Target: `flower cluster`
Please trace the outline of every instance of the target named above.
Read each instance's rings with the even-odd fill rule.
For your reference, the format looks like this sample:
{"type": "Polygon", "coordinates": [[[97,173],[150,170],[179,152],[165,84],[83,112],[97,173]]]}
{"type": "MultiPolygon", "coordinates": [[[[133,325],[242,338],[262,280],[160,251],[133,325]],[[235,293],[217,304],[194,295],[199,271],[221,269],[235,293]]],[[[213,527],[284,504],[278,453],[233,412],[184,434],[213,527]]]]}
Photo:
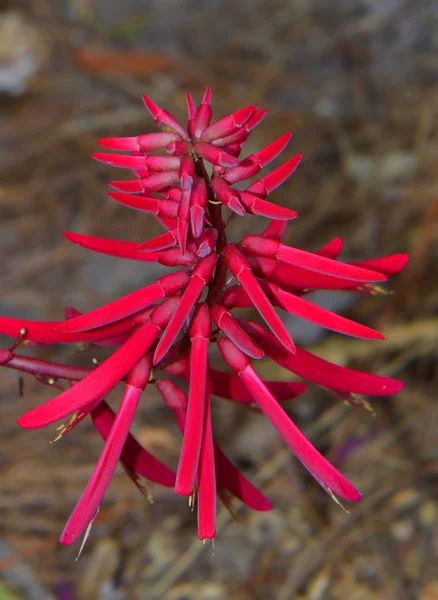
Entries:
{"type": "Polygon", "coordinates": [[[74,542],[92,524],[118,461],[138,487],[143,490],[142,477],[170,488],[197,503],[199,539],[215,537],[216,496],[228,503],[230,493],[255,510],[272,510],[271,502],[234,466],[214,440],[211,413],[211,396],[217,396],[263,412],[305,467],[331,496],[355,502],[361,497],[357,489],[322,456],[302,434],[282,407],[284,401],[304,393],[305,383],[261,380],[252,363],[267,356],[302,379],[327,387],[352,404],[360,404],[360,395],[388,396],[403,388],[399,381],[334,365],[296,346],[274,307],[339,333],[371,340],[383,339],[380,333],[311,303],[305,296],[316,289],[343,290],[365,294],[377,294],[380,283],[402,270],[408,258],[403,253],[356,263],[339,262],[342,241],[338,237],[313,254],[281,243],[289,221],[297,217],[293,211],[265,199],[294,172],[302,156],[294,156],[241,191],[232,185],[254,177],[286,148],[292,134],[288,132],[258,152],[241,159],[239,155],[253,128],[261,122],[267,111],[249,105],[211,124],[211,93],[208,87],[199,108],[188,94],[188,123],[186,128],[147,97],[142,99],[162,131],[131,137],[101,139],[101,146],[127,154],[97,153],[93,158],[114,166],[129,168],[136,176],[130,181],[110,181],[112,199],[124,205],[154,215],[166,230],[162,235],[142,243],[66,233],[68,240],[90,251],[178,268],[157,281],[115,301],[84,314],[68,307],[63,321],[44,322],[0,317],[0,332],[16,339],[11,349],[0,350],[0,365],[27,373],[61,391],[56,397],[22,415],[17,424],[25,428],[39,428],[68,417],[58,437],[65,435],[89,415],[106,444],[96,467],[60,538],[65,545],[74,542]],[[141,396],[148,384],[156,384],[168,408],[173,411],[184,440],[176,474],[139,444],[129,431],[141,396]],[[16,352],[22,345],[78,343],[115,348],[108,358],[92,369],[24,357],[16,352]],[[227,240],[227,227],[233,217],[258,214],[271,219],[262,235],[246,235],[239,242],[227,240]],[[121,381],[125,389],[116,415],[107,403],[105,395],[121,381]],[[209,365],[209,345],[216,344],[229,371],[216,370],[209,365]],[[263,325],[237,316],[238,307],[256,307],[263,325]],[[188,395],[182,390],[188,382],[188,395]]]}

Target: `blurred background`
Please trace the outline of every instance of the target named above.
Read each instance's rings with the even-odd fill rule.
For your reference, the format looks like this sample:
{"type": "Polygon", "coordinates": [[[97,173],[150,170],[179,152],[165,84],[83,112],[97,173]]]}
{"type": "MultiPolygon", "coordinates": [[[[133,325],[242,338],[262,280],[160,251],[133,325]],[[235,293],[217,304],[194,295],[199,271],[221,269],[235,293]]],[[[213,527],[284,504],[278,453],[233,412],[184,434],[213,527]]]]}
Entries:
{"type": "MultiPolygon", "coordinates": [[[[54,429],[23,431],[14,422],[23,412],[51,397],[52,391],[29,377],[20,396],[17,373],[1,369],[0,600],[122,600],[245,600],[270,598],[308,600],[437,600],[438,592],[437,476],[438,222],[438,76],[438,8],[435,1],[419,0],[256,0],[250,3],[227,0],[37,0],[17,0],[0,4],[0,314],[33,319],[62,319],[65,305],[86,311],[142,286],[159,274],[154,267],[87,253],[61,237],[64,230],[138,241],[160,234],[160,226],[149,217],[114,204],[107,196],[106,181],[121,175],[89,158],[100,137],[154,132],[154,124],[140,100],[143,92],[184,121],[186,90],[199,100],[207,84],[212,84],[216,119],[249,103],[269,108],[269,115],[251,136],[248,155],[290,129],[295,132],[287,156],[304,151],[302,166],[272,199],[297,211],[301,217],[289,226],[289,242],[312,251],[340,234],[344,240],[343,259],[358,260],[408,250],[411,262],[392,283],[393,294],[374,297],[331,294],[320,295],[321,304],[383,331],[387,341],[374,343],[329,334],[299,321],[289,322],[295,340],[333,362],[404,379],[406,387],[397,397],[372,399],[373,412],[351,408],[315,385],[289,406],[291,415],[320,450],[365,494],[348,516],[307,475],[264,418],[218,399],[214,403],[214,434],[233,460],[277,505],[272,513],[251,513],[236,504],[236,519],[220,506],[215,551],[197,540],[195,520],[184,499],[151,485],[155,504],[149,505],[121,470],[117,471],[81,558],[74,562],[79,547],[62,547],[57,539],[88,479],[103,445],[87,421],[53,446],[54,429]]],[[[135,436],[172,467],[177,464],[181,437],[153,389],[147,393],[135,422],[135,436]]],[[[92,355],[77,348],[36,348],[32,356],[90,365],[92,355]]],[[[267,362],[260,369],[269,378],[289,378],[289,374],[267,362]]],[[[254,219],[252,233],[262,226],[254,219]]],[[[1,337],[1,348],[11,341],[1,337]]]]}

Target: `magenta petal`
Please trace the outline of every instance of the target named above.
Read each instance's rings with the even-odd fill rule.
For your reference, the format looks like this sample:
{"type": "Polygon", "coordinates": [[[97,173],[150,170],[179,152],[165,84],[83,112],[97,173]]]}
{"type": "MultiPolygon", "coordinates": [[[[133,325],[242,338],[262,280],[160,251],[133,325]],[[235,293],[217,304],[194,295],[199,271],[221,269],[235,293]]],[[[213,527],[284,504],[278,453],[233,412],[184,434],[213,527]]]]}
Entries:
{"type": "Polygon", "coordinates": [[[204,303],[197,306],[190,328],[191,347],[190,356],[190,381],[186,422],[181,453],[179,462],[175,487],[175,494],[190,495],[194,487],[197,472],[203,434],[204,415],[205,405],[207,401],[206,394],[209,338],[211,334],[211,327],[209,310],[207,305],[204,303]]]}
{"type": "Polygon", "coordinates": [[[205,408],[201,450],[199,459],[198,480],[198,536],[200,540],[209,539],[213,539],[216,532],[216,487],[215,456],[212,431],[211,416],[210,399],[207,395],[205,408]]]}
{"type": "Polygon", "coordinates": [[[96,513],[117,465],[135,413],[142,390],[127,384],[120,407],[108,437],[103,451],[91,478],[86,488],[69,519],[59,540],[64,544],[70,544],[76,541],[81,534],[92,520],[96,513]]]}
{"type": "MultiPolygon", "coordinates": [[[[176,474],[170,469],[141,446],[131,433],[129,433],[122,451],[121,458],[131,472],[140,474],[148,480],[164,486],[172,488],[175,483],[176,474]]],[[[107,440],[116,417],[114,413],[107,403],[103,401],[93,410],[92,415],[93,424],[103,439],[107,440]]]]}
{"type": "Polygon", "coordinates": [[[341,497],[350,501],[358,501],[361,496],[360,492],[320,454],[295,425],[276,400],[270,393],[259,378],[252,367],[248,366],[245,370],[238,374],[250,392],[254,394],[255,400],[288,445],[307,469],[324,488],[328,488],[341,497]]]}
{"type": "Polygon", "coordinates": [[[177,293],[187,285],[190,279],[185,273],[185,271],[180,271],[161,278],[152,284],[116,300],[113,302],[62,323],[57,328],[63,331],[70,332],[76,332],[89,329],[97,328],[129,316],[150,306],[157,301],[169,295],[177,293]]]}
{"type": "Polygon", "coordinates": [[[138,331],[133,334],[125,344],[118,349],[89,375],[74,386],[52,399],[24,414],[17,422],[23,428],[36,428],[43,427],[63,418],[72,413],[79,410],[99,397],[103,396],[119,382],[128,373],[147,351],[155,340],[160,330],[156,325],[149,322],[141,326],[138,331]]]}
{"type": "Polygon", "coordinates": [[[264,350],[266,354],[279,364],[304,379],[334,390],[374,396],[388,396],[396,393],[403,388],[403,383],[392,378],[366,373],[340,366],[318,357],[297,346],[295,354],[288,353],[272,334],[263,330],[258,324],[238,319],[242,327],[264,350]]]}

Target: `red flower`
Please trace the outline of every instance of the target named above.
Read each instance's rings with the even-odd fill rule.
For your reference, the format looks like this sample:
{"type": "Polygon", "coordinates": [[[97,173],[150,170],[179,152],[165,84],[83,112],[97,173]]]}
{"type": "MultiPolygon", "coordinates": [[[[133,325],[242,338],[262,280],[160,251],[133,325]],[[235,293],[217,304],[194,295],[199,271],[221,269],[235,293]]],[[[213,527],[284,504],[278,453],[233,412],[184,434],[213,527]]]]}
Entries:
{"type": "Polygon", "coordinates": [[[296,347],[274,306],[339,333],[372,340],[383,339],[380,333],[315,305],[302,296],[316,289],[343,289],[351,292],[378,293],[378,284],[402,270],[408,256],[399,254],[360,263],[344,263],[337,260],[343,244],[338,237],[314,254],[282,244],[288,221],[298,216],[293,210],[272,203],[265,198],[292,174],[303,156],[297,155],[240,191],[233,184],[255,176],[285,149],[292,135],[288,132],[255,154],[240,160],[241,151],[251,131],[268,112],[249,105],[211,124],[211,93],[208,87],[198,110],[189,94],[187,130],[168,113],[144,96],[145,105],[163,132],[124,138],[101,139],[101,146],[128,154],[95,153],[94,158],[111,165],[131,169],[136,177],[129,181],[112,181],[112,199],[126,206],[155,215],[166,231],[150,241],[129,242],[65,232],[67,239],[84,248],[117,257],[180,268],[153,283],[111,303],[83,314],[69,308],[64,321],[38,322],[0,317],[0,332],[17,339],[10,350],[0,350],[0,365],[34,375],[43,383],[56,387],[61,393],[22,416],[17,423],[24,428],[39,428],[72,415],[61,429],[60,438],[89,415],[106,444],[89,483],[72,514],[60,539],[69,545],[92,525],[118,460],[141,490],[140,476],[168,487],[198,503],[198,529],[200,539],[215,537],[216,493],[227,503],[227,491],[255,510],[271,510],[272,504],[233,465],[214,440],[210,397],[219,396],[265,413],[297,457],[330,495],[357,502],[361,494],[305,438],[281,406],[283,401],[303,393],[306,384],[260,380],[251,362],[267,356],[302,378],[334,390],[345,399],[357,394],[386,396],[398,392],[403,384],[396,380],[337,366],[296,347]],[[181,456],[176,474],[145,450],[129,432],[140,397],[149,382],[156,383],[167,406],[174,412],[183,437],[181,456]],[[23,357],[15,352],[24,340],[37,344],[86,342],[117,349],[94,370],[23,357]],[[272,219],[261,235],[247,235],[236,243],[227,239],[227,227],[232,217],[258,214],[272,219]],[[116,416],[105,402],[105,395],[121,381],[126,387],[116,416]],[[216,343],[231,373],[216,370],[209,365],[209,345],[216,343]],[[254,305],[265,325],[238,318],[236,308],[254,305]],[[188,397],[178,385],[159,373],[172,375],[189,384],[188,397]],[[212,175],[208,175],[205,162],[210,163],[212,175]],[[236,281],[230,286],[229,271],[236,281]]]}

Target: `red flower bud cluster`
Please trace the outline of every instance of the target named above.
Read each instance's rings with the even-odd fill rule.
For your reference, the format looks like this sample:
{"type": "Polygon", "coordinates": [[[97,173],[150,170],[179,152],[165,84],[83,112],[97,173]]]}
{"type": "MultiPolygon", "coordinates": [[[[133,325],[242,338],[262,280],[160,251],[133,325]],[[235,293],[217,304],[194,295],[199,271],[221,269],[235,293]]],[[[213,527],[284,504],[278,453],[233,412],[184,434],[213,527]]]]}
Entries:
{"type": "Polygon", "coordinates": [[[100,145],[126,154],[94,154],[97,160],[135,172],[130,181],[112,181],[112,199],[129,207],[155,215],[166,231],[154,239],[138,243],[67,233],[66,238],[88,250],[131,260],[155,262],[177,269],[148,286],[85,314],[67,308],[64,321],[40,322],[0,317],[0,332],[17,339],[11,349],[0,351],[0,365],[28,373],[61,391],[57,396],[23,415],[17,423],[24,428],[40,428],[70,416],[58,437],[65,435],[88,415],[106,444],[93,474],[61,536],[62,543],[71,544],[92,524],[119,459],[136,485],[143,490],[140,477],[167,486],[197,502],[199,539],[215,537],[216,496],[234,495],[254,510],[271,510],[272,505],[227,458],[214,439],[211,415],[211,397],[216,395],[263,412],[301,462],[330,495],[357,502],[361,494],[306,439],[283,409],[283,401],[300,395],[306,389],[305,383],[261,380],[252,363],[267,356],[296,375],[337,392],[344,399],[353,401],[356,394],[383,396],[394,394],[403,387],[399,381],[338,366],[297,347],[275,308],[343,334],[371,340],[383,339],[380,333],[320,307],[305,298],[307,293],[317,289],[336,290],[374,294],[379,290],[378,284],[400,271],[408,261],[402,253],[355,264],[338,261],[343,243],[338,237],[314,254],[281,243],[289,220],[297,217],[293,211],[265,199],[294,172],[302,157],[297,154],[241,191],[233,185],[255,176],[284,151],[292,135],[288,132],[261,150],[241,160],[240,155],[252,129],[260,123],[267,111],[251,105],[212,123],[211,94],[209,87],[198,109],[188,94],[188,124],[186,129],[167,112],[145,97],[144,102],[162,132],[122,138],[101,139],[100,145]],[[129,432],[140,397],[150,383],[156,383],[166,405],[173,411],[183,438],[177,474],[145,450],[129,432]],[[16,352],[22,342],[38,344],[84,343],[115,348],[106,360],[92,370],[25,357],[16,352]],[[255,214],[271,219],[262,235],[248,235],[237,241],[227,240],[227,227],[233,217],[255,214]],[[117,414],[106,404],[105,395],[120,382],[125,386],[117,414]],[[230,372],[216,370],[209,365],[209,345],[216,344],[230,372]],[[235,310],[240,307],[255,307],[264,325],[240,318],[235,310]],[[188,395],[169,376],[188,384],[188,395]]]}

